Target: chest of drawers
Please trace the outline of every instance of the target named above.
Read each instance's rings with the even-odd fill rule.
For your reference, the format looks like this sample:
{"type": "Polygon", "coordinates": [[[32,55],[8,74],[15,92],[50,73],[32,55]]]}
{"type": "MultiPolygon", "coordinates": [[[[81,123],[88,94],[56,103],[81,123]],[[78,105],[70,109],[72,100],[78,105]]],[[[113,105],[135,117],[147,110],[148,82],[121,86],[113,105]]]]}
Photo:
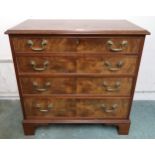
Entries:
{"type": "Polygon", "coordinates": [[[100,123],[114,125],[118,127],[118,134],[128,134],[130,123],[130,113],[141,57],[145,36],[150,33],[146,30],[141,28],[127,21],[123,20],[116,21],[114,20],[28,20],[6,31],[9,36],[19,91],[24,118],[23,123],[24,131],[26,135],[34,134],[36,127],[52,123],[100,123]]]}

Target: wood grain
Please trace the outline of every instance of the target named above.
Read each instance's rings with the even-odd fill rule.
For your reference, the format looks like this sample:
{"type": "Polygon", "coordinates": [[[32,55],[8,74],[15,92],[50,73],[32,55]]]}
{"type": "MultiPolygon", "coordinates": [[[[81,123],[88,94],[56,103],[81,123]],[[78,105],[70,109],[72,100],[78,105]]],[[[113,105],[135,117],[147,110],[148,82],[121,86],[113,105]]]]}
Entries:
{"type": "Polygon", "coordinates": [[[24,78],[20,78],[22,90],[23,94],[37,94],[42,95],[51,94],[51,95],[58,94],[82,94],[90,94],[94,95],[94,94],[98,95],[109,96],[130,96],[132,84],[132,78],[26,78],[22,77],[24,78]],[[44,91],[40,91],[36,90],[39,88],[46,88],[46,90],[44,91]],[[117,86],[115,86],[118,81],[120,84],[120,85],[119,89],[115,88],[117,86]],[[108,87],[115,90],[113,91],[108,91],[107,88],[108,87]],[[104,86],[104,82],[106,82],[108,86],[106,87],[104,86]],[[50,83],[50,86],[46,87],[46,83],[50,83]],[[35,87],[34,83],[37,83],[37,86],[35,87]]]}
{"type": "Polygon", "coordinates": [[[95,99],[91,100],[85,99],[63,99],[47,98],[43,97],[38,99],[28,97],[30,98],[24,98],[24,104],[26,108],[26,110],[27,118],[40,119],[44,119],[69,117],[74,117],[74,119],[81,118],[85,119],[90,118],[96,118],[100,119],[107,118],[105,119],[112,118],[126,118],[128,113],[129,100],[125,99],[117,99],[113,100],[109,98],[107,99],[95,99]],[[117,104],[117,108],[114,110],[110,112],[105,112],[103,107],[101,106],[105,103],[106,108],[109,109],[115,104],[117,104]],[[50,104],[52,104],[52,108],[48,110],[50,111],[44,112],[39,111],[45,109],[46,110],[50,104]],[[37,104],[40,104],[40,108],[36,108],[37,104]]]}
{"type": "Polygon", "coordinates": [[[7,34],[54,34],[79,34],[93,34],[97,35],[97,34],[101,35],[112,34],[118,35],[123,34],[134,35],[138,34],[141,35],[145,35],[150,34],[148,31],[128,21],[124,20],[26,20],[20,24],[10,29],[5,32],[7,34]]]}
{"type": "Polygon", "coordinates": [[[38,37],[30,36],[25,36],[21,37],[14,37],[13,40],[14,47],[16,52],[28,52],[26,53],[33,52],[34,54],[37,53],[41,53],[39,54],[50,52],[76,52],[87,53],[92,52],[92,53],[96,52],[111,53],[138,53],[139,46],[140,44],[141,38],[135,38],[129,37],[131,38],[125,37],[121,37],[119,36],[118,38],[113,36],[105,38],[104,37],[102,38],[87,38],[81,37],[83,38],[75,37],[70,38],[66,37],[52,37],[42,36],[38,37]],[[127,41],[128,43],[127,47],[122,50],[123,51],[117,52],[113,52],[110,50],[109,49],[107,43],[109,40],[113,41],[114,45],[111,47],[116,48],[120,48],[120,43],[121,45],[122,41],[127,41]],[[39,48],[41,47],[41,43],[44,39],[45,40],[47,41],[47,45],[45,46],[44,50],[40,51],[34,51],[28,44],[28,40],[30,40],[34,42],[33,48],[39,48]]]}
{"type": "Polygon", "coordinates": [[[39,57],[35,56],[31,57],[19,56],[21,57],[17,57],[18,68],[18,72],[21,73],[41,74],[59,73],[75,73],[76,71],[76,67],[75,65],[76,61],[71,57],[57,57],[51,56],[53,57],[39,57]],[[31,64],[32,61],[36,63],[35,68],[44,68],[44,63],[47,62],[48,62],[47,67],[45,67],[45,69],[41,71],[35,70],[31,64]]]}
{"type": "Polygon", "coordinates": [[[108,56],[107,55],[98,57],[93,56],[89,56],[77,59],[77,72],[80,73],[103,73],[105,75],[116,75],[125,74],[132,75],[136,72],[135,71],[136,66],[137,58],[136,56],[108,56]],[[121,62],[124,64],[120,67],[118,67],[118,65],[121,62]],[[106,65],[106,62],[109,62],[110,65],[106,65]],[[110,70],[114,68],[119,69],[117,70],[110,70]]]}
{"type": "Polygon", "coordinates": [[[77,81],[77,94],[98,94],[108,96],[130,96],[131,92],[132,82],[132,78],[78,78],[77,81]],[[106,90],[106,86],[105,88],[104,83],[105,81],[110,89],[111,88],[115,90],[116,91],[110,91],[106,90]],[[120,82],[120,88],[118,89],[115,88],[115,86],[117,82],[120,82]]]}
{"type": "Polygon", "coordinates": [[[125,99],[120,100],[122,99],[116,100],[118,99],[113,100],[109,98],[110,99],[98,100],[78,100],[77,107],[77,116],[80,116],[85,118],[89,117],[100,118],[126,118],[128,113],[128,111],[129,101],[125,99]],[[112,107],[113,105],[117,105],[117,107],[116,109],[112,109],[112,107]],[[104,104],[105,108],[105,109],[102,107],[104,104]]]}
{"type": "Polygon", "coordinates": [[[71,57],[73,56],[61,57],[56,56],[48,57],[44,56],[40,57],[34,56],[19,56],[17,57],[18,71],[20,74],[41,74],[41,75],[45,74],[49,74],[53,75],[53,73],[65,73],[63,74],[70,73],[84,74],[87,73],[100,73],[106,75],[121,75],[123,74],[134,75],[136,66],[137,58],[137,56],[123,56],[119,55],[114,57],[110,55],[98,56],[92,56],[88,55],[90,56],[77,56],[71,57]],[[43,71],[39,71],[35,70],[31,64],[32,61],[34,61],[36,65],[34,66],[37,68],[44,68],[44,63],[48,60],[48,64],[43,71]],[[120,61],[124,64],[120,67],[118,65],[120,61]],[[107,60],[110,64],[110,66],[107,66],[106,64],[107,60]],[[109,69],[114,68],[119,69],[115,71],[109,69]]]}
{"type": "Polygon", "coordinates": [[[38,94],[42,95],[49,94],[74,94],[75,92],[75,82],[73,78],[20,78],[21,85],[22,89],[22,93],[25,94],[38,94]],[[40,91],[36,90],[39,88],[43,89],[46,88],[46,91],[40,91]],[[50,86],[46,87],[46,83],[50,83],[50,86]],[[34,83],[37,83],[38,86],[36,87],[35,88],[34,83]]]}

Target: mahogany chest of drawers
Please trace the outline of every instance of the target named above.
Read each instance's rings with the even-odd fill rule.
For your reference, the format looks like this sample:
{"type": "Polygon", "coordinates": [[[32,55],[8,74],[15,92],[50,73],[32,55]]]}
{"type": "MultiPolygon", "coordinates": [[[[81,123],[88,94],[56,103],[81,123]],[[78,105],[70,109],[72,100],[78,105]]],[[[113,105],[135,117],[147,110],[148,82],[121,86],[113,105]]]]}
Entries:
{"type": "Polygon", "coordinates": [[[9,36],[18,85],[23,113],[24,118],[23,123],[24,131],[26,135],[34,134],[36,127],[40,125],[45,125],[51,123],[98,123],[109,124],[117,126],[119,134],[128,134],[130,123],[130,112],[140,63],[145,36],[150,33],[146,30],[141,28],[125,20],[28,20],[6,31],[9,36]]]}

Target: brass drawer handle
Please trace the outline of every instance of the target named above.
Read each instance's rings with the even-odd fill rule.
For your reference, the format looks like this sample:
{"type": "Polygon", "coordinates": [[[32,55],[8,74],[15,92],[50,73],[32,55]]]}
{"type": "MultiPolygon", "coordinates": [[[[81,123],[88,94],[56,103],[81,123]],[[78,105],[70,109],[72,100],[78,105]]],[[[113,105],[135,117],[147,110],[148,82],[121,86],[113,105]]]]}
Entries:
{"type": "Polygon", "coordinates": [[[118,105],[117,104],[113,104],[111,107],[107,107],[104,103],[103,105],[102,103],[101,108],[103,108],[104,112],[108,113],[112,113],[113,112],[117,109],[118,105]]]}
{"type": "Polygon", "coordinates": [[[46,61],[43,63],[43,67],[37,67],[36,62],[32,60],[31,59],[30,63],[33,69],[33,70],[38,71],[45,71],[47,69],[49,62],[50,61],[46,61]]]}
{"type": "Polygon", "coordinates": [[[121,83],[118,81],[116,82],[114,86],[109,86],[107,82],[105,80],[103,83],[103,87],[104,86],[106,91],[111,92],[118,91],[120,89],[121,83]]]}
{"type": "Polygon", "coordinates": [[[34,42],[32,40],[28,40],[27,43],[28,46],[34,51],[43,51],[45,48],[47,44],[47,40],[42,40],[42,42],[40,44],[41,47],[32,47],[34,46],[34,42]]]}
{"type": "Polygon", "coordinates": [[[109,61],[105,61],[104,64],[108,69],[108,70],[113,72],[118,71],[123,67],[124,63],[123,61],[120,61],[115,64],[116,67],[113,67],[111,63],[109,61]]]}
{"type": "Polygon", "coordinates": [[[48,112],[53,108],[53,104],[52,103],[48,105],[46,109],[42,109],[42,108],[40,104],[36,104],[35,108],[36,108],[41,112],[47,113],[48,112]]]}
{"type": "Polygon", "coordinates": [[[50,82],[47,82],[43,85],[45,86],[41,88],[38,84],[37,82],[33,82],[33,85],[34,89],[40,92],[44,92],[47,91],[51,84],[50,82]]]}
{"type": "Polygon", "coordinates": [[[113,52],[119,52],[123,50],[128,46],[128,42],[125,40],[124,40],[120,43],[119,44],[120,48],[113,48],[114,44],[113,41],[109,40],[108,39],[107,44],[108,49],[112,51],[113,52]]]}

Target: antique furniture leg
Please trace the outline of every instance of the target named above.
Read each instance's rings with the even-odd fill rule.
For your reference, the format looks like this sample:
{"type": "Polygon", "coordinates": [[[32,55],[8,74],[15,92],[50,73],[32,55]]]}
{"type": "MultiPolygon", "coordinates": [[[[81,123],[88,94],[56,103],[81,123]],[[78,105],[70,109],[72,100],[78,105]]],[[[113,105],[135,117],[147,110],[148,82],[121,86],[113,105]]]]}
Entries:
{"type": "Polygon", "coordinates": [[[118,134],[123,135],[128,135],[130,127],[130,122],[126,123],[124,123],[118,124],[118,134]]]}
{"type": "Polygon", "coordinates": [[[36,125],[35,124],[23,122],[23,127],[25,136],[26,135],[34,135],[35,133],[36,125]]]}

